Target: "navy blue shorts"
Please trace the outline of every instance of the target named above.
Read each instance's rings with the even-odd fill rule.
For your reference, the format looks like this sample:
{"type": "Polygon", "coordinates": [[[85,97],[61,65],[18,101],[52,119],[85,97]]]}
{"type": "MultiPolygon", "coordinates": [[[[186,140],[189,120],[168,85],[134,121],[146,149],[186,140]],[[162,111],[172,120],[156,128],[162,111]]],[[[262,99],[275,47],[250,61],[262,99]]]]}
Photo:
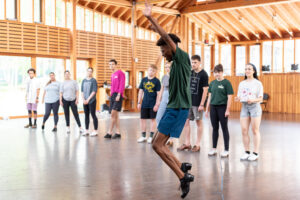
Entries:
{"type": "Polygon", "coordinates": [[[179,138],[183,129],[188,116],[189,110],[190,109],[177,109],[167,108],[158,126],[158,131],[163,134],[174,138],[179,138]]]}

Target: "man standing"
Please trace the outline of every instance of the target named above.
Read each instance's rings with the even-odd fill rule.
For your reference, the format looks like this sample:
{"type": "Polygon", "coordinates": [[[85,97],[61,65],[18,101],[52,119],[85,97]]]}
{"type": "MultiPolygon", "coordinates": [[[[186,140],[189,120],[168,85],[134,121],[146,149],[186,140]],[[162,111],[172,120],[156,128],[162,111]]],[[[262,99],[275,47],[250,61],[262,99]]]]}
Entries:
{"type": "Polygon", "coordinates": [[[29,81],[28,79],[26,90],[26,97],[25,97],[27,105],[28,115],[29,120],[29,124],[24,127],[26,128],[37,128],[37,106],[39,101],[39,97],[40,87],[39,83],[36,77],[35,76],[36,72],[35,69],[32,68],[27,71],[27,72],[29,76],[29,81]],[[34,124],[32,124],[32,113],[34,113],[34,124]]]}
{"type": "Polygon", "coordinates": [[[111,79],[111,88],[110,95],[111,93],[110,102],[110,106],[111,120],[110,127],[108,132],[104,137],[104,138],[111,139],[116,139],[121,138],[120,130],[120,126],[119,113],[120,112],[122,108],[122,104],[125,86],[125,74],[120,70],[118,70],[117,66],[117,62],[114,58],[109,61],[109,66],[113,73],[112,72],[111,79]],[[112,137],[113,130],[115,126],[116,130],[115,133],[112,137]]]}
{"type": "Polygon", "coordinates": [[[188,54],[179,48],[177,44],[181,42],[177,36],[173,34],[169,34],[163,29],[152,15],[152,6],[145,0],[145,7],[144,14],[153,26],[153,28],[161,37],[157,42],[157,46],[159,46],[162,54],[169,62],[173,61],[170,74],[169,85],[169,100],[167,108],[158,126],[158,131],[155,135],[152,142],[152,146],[154,150],[159,156],[177,176],[180,181],[180,186],[182,193],[181,197],[185,198],[190,189],[190,183],[194,181],[194,176],[188,173],[192,166],[190,163],[183,163],[178,160],[166,145],[167,142],[170,137],[179,138],[184,126],[186,120],[188,116],[189,109],[191,106],[190,81],[191,73],[191,66],[188,54]]]}
{"type": "Polygon", "coordinates": [[[191,61],[192,59],[192,70],[190,86],[191,90],[192,104],[192,108],[190,108],[189,113],[188,119],[186,120],[185,129],[186,133],[185,138],[185,143],[178,148],[178,150],[192,150],[192,152],[199,152],[200,150],[200,144],[202,136],[203,130],[203,125],[202,121],[204,108],[208,92],[208,76],[207,72],[203,69],[201,62],[201,57],[198,55],[193,55],[191,61]],[[194,148],[191,147],[190,138],[190,121],[192,121],[195,120],[197,125],[197,137],[196,144],[192,147],[194,148]]]}

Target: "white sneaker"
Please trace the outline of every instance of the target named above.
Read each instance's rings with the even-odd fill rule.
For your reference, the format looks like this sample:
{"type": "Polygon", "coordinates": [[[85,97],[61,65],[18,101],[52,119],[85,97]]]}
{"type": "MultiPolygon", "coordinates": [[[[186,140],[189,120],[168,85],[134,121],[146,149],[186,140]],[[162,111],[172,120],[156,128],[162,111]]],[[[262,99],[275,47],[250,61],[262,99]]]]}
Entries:
{"type": "Polygon", "coordinates": [[[69,135],[70,131],[70,128],[68,127],[67,126],[66,131],[69,135]]]}
{"type": "Polygon", "coordinates": [[[89,135],[92,137],[97,136],[99,134],[95,131],[94,131],[89,135]]]}
{"type": "Polygon", "coordinates": [[[152,139],[154,138],[150,137],[147,139],[147,143],[150,144],[152,143],[152,139]]]}
{"type": "Polygon", "coordinates": [[[142,136],[136,141],[139,143],[141,143],[146,142],[147,138],[142,136]]]}
{"type": "Polygon", "coordinates": [[[221,157],[223,158],[227,158],[229,155],[229,151],[225,151],[221,153],[221,157]]]}
{"type": "Polygon", "coordinates": [[[249,159],[248,158],[250,157],[250,154],[246,153],[244,153],[240,159],[240,160],[244,161],[249,159]]]}
{"type": "Polygon", "coordinates": [[[83,132],[82,136],[88,136],[90,134],[88,133],[90,132],[86,131],[84,132],[83,132]]]}
{"type": "Polygon", "coordinates": [[[258,155],[252,154],[248,157],[248,161],[255,161],[260,157],[258,155]]]}
{"type": "Polygon", "coordinates": [[[215,149],[213,149],[209,151],[208,155],[211,156],[215,156],[217,154],[217,150],[215,149]]]}
{"type": "Polygon", "coordinates": [[[84,129],[82,128],[80,128],[79,131],[79,133],[84,133],[84,129]]]}

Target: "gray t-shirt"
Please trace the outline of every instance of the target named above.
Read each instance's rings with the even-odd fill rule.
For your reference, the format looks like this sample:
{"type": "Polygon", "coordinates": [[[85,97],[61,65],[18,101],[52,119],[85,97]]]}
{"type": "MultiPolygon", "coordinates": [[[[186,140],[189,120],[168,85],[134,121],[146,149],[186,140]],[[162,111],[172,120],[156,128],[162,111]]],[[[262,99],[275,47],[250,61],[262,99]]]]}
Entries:
{"type": "Polygon", "coordinates": [[[61,84],[60,91],[62,93],[63,97],[64,100],[69,101],[74,101],[76,98],[76,93],[79,89],[78,90],[78,85],[76,81],[74,80],[66,80],[61,84]]]}
{"type": "Polygon", "coordinates": [[[168,91],[169,89],[169,77],[170,79],[169,75],[164,75],[162,78],[162,82],[161,80],[164,90],[164,91],[168,91]]]}
{"type": "Polygon", "coordinates": [[[238,91],[238,95],[236,95],[240,98],[240,102],[246,102],[250,99],[256,99],[262,97],[263,97],[263,87],[262,83],[258,80],[256,79],[254,79],[250,81],[245,80],[240,83],[239,86],[238,91]]]}
{"type": "MultiPolygon", "coordinates": [[[[82,82],[81,88],[81,92],[83,92],[85,100],[86,98],[87,100],[92,92],[98,93],[97,92],[97,83],[96,79],[93,78],[89,80],[88,79],[84,79],[82,82]]],[[[93,103],[96,99],[96,95],[95,94],[89,102],[89,104],[93,103]]]]}
{"type": "Polygon", "coordinates": [[[46,92],[45,97],[44,99],[45,103],[54,103],[58,101],[59,100],[60,90],[60,83],[56,81],[54,82],[53,82],[49,84],[44,88],[45,92],[46,92]]]}

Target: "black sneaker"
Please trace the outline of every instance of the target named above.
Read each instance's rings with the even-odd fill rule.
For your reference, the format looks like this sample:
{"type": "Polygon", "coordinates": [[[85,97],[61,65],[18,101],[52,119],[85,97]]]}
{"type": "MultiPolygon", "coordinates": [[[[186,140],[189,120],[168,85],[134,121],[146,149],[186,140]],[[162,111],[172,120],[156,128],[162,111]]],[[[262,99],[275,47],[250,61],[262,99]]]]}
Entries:
{"type": "Polygon", "coordinates": [[[121,134],[115,133],[112,137],[112,139],[120,139],[121,138],[121,134]]]}
{"type": "Polygon", "coordinates": [[[109,139],[113,138],[112,137],[112,135],[107,133],[104,137],[104,138],[109,139]]]}
{"type": "Polygon", "coordinates": [[[182,163],[181,168],[181,170],[185,173],[187,173],[190,169],[191,171],[192,165],[191,163],[182,163]]]}
{"type": "Polygon", "coordinates": [[[194,180],[194,176],[188,173],[185,173],[184,177],[181,179],[180,180],[180,186],[182,193],[181,198],[185,198],[189,192],[190,190],[190,182],[193,182],[194,180]]]}
{"type": "Polygon", "coordinates": [[[41,130],[44,130],[45,126],[43,124],[41,128],[43,129],[41,130]]]}
{"type": "Polygon", "coordinates": [[[53,128],[52,132],[57,132],[57,128],[55,128],[57,127],[53,128]]]}

